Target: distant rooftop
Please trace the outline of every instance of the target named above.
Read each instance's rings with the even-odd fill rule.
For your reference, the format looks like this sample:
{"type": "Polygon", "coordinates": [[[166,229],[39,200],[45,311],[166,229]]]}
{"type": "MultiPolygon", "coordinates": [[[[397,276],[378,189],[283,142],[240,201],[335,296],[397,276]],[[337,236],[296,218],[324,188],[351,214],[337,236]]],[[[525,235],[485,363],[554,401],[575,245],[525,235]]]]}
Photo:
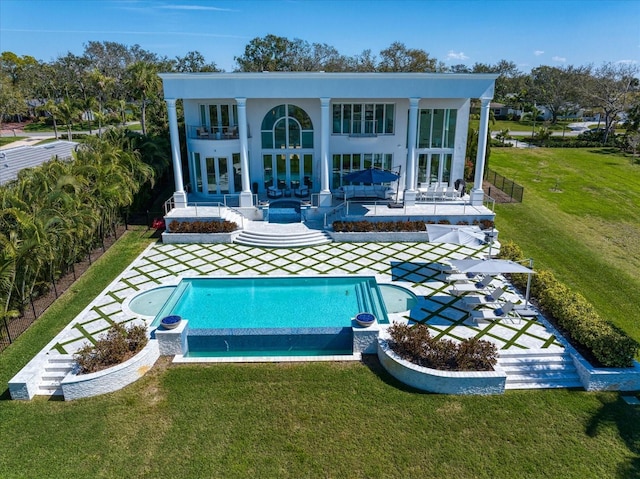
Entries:
{"type": "Polygon", "coordinates": [[[72,153],[78,144],[77,142],[64,141],[60,140],[48,144],[36,146],[20,146],[13,148],[4,149],[0,151],[0,185],[7,183],[16,179],[19,171],[25,168],[31,168],[56,158],[63,160],[72,159],[72,153]]]}

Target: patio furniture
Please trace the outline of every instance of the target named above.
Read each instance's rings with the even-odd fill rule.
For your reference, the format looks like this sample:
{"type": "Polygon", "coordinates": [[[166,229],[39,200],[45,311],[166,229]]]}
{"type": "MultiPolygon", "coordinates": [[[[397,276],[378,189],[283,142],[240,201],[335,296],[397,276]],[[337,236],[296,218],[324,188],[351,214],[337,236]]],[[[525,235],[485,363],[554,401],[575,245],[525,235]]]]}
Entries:
{"type": "Polygon", "coordinates": [[[504,287],[498,287],[494,289],[494,290],[487,294],[482,295],[470,294],[465,296],[463,300],[467,306],[471,308],[475,308],[481,306],[488,306],[496,303],[500,297],[504,294],[505,290],[504,287]]]}
{"type": "Polygon", "coordinates": [[[389,199],[393,197],[394,193],[393,189],[384,185],[346,185],[341,187],[337,191],[337,196],[346,200],[354,198],[375,199],[389,199]]]}
{"type": "Polygon", "coordinates": [[[282,196],[283,194],[282,190],[279,189],[273,186],[271,186],[267,188],[267,196],[270,198],[278,198],[282,196]]]}
{"type": "Polygon", "coordinates": [[[472,283],[455,283],[450,293],[456,296],[460,296],[465,293],[485,291],[494,278],[489,275],[485,275],[482,280],[472,283]]]}
{"type": "Polygon", "coordinates": [[[294,189],[294,195],[299,198],[309,197],[309,189],[307,186],[303,186],[296,189],[294,189]]]}
{"type": "Polygon", "coordinates": [[[490,321],[502,319],[504,318],[521,319],[517,313],[513,311],[514,303],[508,301],[499,307],[494,309],[484,309],[471,311],[470,316],[476,324],[479,320],[483,320],[490,321]]]}

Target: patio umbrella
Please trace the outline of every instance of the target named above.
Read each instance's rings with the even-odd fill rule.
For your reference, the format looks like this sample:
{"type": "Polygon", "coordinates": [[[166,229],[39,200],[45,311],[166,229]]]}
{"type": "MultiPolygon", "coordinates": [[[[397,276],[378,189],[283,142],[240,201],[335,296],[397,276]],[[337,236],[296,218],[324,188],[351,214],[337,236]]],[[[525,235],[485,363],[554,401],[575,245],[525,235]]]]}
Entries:
{"type": "Polygon", "coordinates": [[[449,262],[453,268],[462,273],[479,273],[492,275],[504,273],[521,273],[530,274],[535,272],[533,270],[525,266],[510,260],[494,259],[488,259],[484,260],[480,259],[466,259],[462,260],[450,260],[449,262]]]}
{"type": "MultiPolygon", "coordinates": [[[[521,273],[528,274],[527,287],[525,297],[525,308],[528,305],[530,292],[531,276],[535,271],[529,267],[523,265],[510,260],[495,259],[477,260],[449,260],[451,267],[462,273],[479,273],[493,275],[504,273],[521,273]]],[[[529,260],[531,266],[533,260],[529,260]]]]}
{"type": "Polygon", "coordinates": [[[346,174],[343,178],[347,182],[372,184],[379,183],[386,183],[394,181],[398,179],[399,175],[390,171],[372,168],[357,171],[346,174]]]}
{"type": "Polygon", "coordinates": [[[449,243],[463,245],[483,245],[485,236],[478,227],[460,227],[449,225],[437,225],[427,224],[427,231],[429,242],[436,243],[449,243]]]}

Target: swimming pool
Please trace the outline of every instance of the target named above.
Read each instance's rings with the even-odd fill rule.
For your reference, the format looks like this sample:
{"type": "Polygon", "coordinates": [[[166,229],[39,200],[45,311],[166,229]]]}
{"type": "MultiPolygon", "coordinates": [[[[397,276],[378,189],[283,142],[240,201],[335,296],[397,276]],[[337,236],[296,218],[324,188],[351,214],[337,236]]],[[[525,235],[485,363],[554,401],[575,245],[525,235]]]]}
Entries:
{"type": "Polygon", "coordinates": [[[380,323],[387,323],[386,311],[378,285],[373,277],[272,277],[268,278],[190,278],[182,280],[156,317],[152,326],[157,326],[163,316],[178,315],[189,320],[189,328],[225,329],[234,328],[294,328],[350,326],[352,317],[361,312],[370,312],[376,315],[380,323]]]}
{"type": "Polygon", "coordinates": [[[181,281],[153,321],[152,327],[157,327],[164,316],[177,315],[188,320],[187,341],[189,356],[322,355],[353,354],[352,318],[360,312],[372,312],[381,324],[388,323],[387,312],[374,277],[291,277],[270,278],[188,278],[181,281]]]}

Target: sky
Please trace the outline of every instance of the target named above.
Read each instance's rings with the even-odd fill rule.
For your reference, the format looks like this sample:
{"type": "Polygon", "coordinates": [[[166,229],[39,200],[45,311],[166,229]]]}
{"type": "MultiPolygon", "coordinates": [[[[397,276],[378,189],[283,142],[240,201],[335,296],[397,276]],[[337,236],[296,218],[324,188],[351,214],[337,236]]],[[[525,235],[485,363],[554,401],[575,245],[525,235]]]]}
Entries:
{"type": "Polygon", "coordinates": [[[401,42],[408,48],[422,49],[446,65],[484,63],[494,64],[503,59],[514,62],[523,73],[541,65],[555,66],[601,64],[607,62],[640,64],[640,0],[421,0],[243,0],[227,1],[205,0],[0,0],[0,51],[10,51],[20,56],[29,55],[47,63],[70,52],[81,56],[88,41],[109,41],[131,46],[135,44],[162,57],[172,58],[185,56],[189,51],[197,51],[224,71],[234,71],[236,64],[234,58],[242,55],[246,46],[252,39],[270,34],[334,46],[343,55],[354,56],[369,48],[375,56],[394,42],[401,42]]]}

